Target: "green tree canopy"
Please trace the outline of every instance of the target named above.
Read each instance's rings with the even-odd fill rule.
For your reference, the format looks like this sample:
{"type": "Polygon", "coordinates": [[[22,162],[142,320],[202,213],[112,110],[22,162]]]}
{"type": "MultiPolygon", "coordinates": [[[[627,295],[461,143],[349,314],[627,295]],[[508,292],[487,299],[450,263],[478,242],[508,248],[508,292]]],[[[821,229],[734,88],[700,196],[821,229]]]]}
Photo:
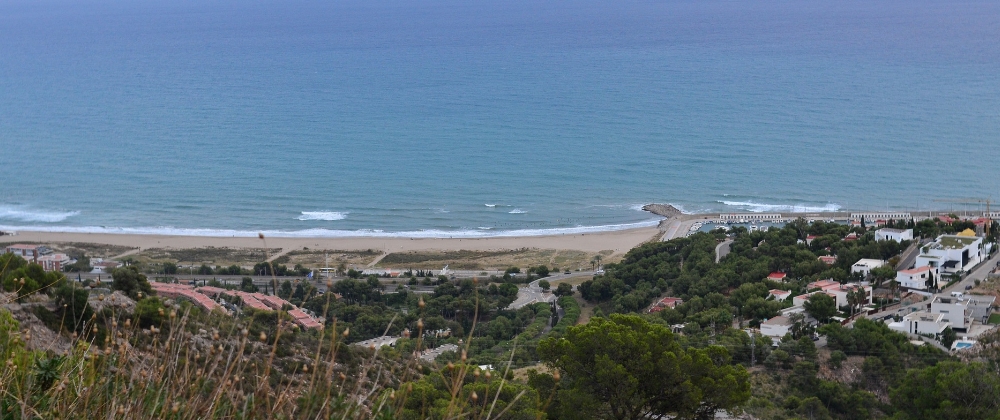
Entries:
{"type": "Polygon", "coordinates": [[[830,318],[837,313],[836,301],[831,297],[823,292],[811,294],[803,306],[803,307],[807,313],[817,320],[823,323],[828,322],[830,318]]]}
{"type": "Polygon", "coordinates": [[[564,283],[559,283],[554,293],[555,295],[560,296],[569,296],[573,294],[573,290],[572,286],[568,283],[562,282],[564,283]]]}
{"type": "Polygon", "coordinates": [[[153,292],[152,288],[146,276],[140,272],[136,266],[130,266],[117,268],[112,271],[112,289],[121,291],[133,299],[138,300],[140,292],[145,296],[150,296],[153,292]]]}
{"type": "Polygon", "coordinates": [[[713,418],[716,411],[735,407],[746,401],[750,396],[749,375],[743,367],[730,365],[730,354],[723,346],[711,346],[704,349],[682,348],[665,326],[651,323],[638,316],[613,314],[610,318],[594,318],[587,324],[568,328],[564,338],[549,338],[539,342],[538,353],[546,363],[566,373],[574,390],[585,394],[602,404],[607,417],[619,419],[642,419],[665,415],[694,419],[713,418]]]}
{"type": "Polygon", "coordinates": [[[891,402],[899,410],[894,419],[1000,419],[1000,376],[982,363],[942,362],[934,366],[923,369],[909,371],[899,387],[891,391],[891,402]]]}

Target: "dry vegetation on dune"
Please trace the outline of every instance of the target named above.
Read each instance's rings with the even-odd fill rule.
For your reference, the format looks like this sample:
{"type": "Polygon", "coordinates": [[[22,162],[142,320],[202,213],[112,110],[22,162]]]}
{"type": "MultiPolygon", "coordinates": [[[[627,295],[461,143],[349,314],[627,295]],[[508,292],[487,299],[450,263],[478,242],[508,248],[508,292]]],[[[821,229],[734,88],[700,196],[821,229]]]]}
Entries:
{"type": "Polygon", "coordinates": [[[591,268],[591,260],[597,255],[601,255],[604,262],[613,262],[621,259],[621,255],[615,256],[610,250],[593,253],[571,250],[539,249],[525,248],[523,249],[487,251],[416,251],[391,253],[379,261],[379,265],[386,267],[422,269],[439,269],[445,265],[449,265],[451,269],[474,270],[500,270],[510,267],[527,267],[543,265],[573,270],[591,268]]]}
{"type": "Polygon", "coordinates": [[[203,264],[223,266],[236,265],[252,265],[265,260],[270,256],[281,252],[281,248],[239,248],[217,247],[204,247],[202,248],[179,249],[169,248],[149,248],[130,256],[134,260],[141,263],[154,264],[160,264],[165,262],[196,265],[203,264]]]}
{"type": "Polygon", "coordinates": [[[363,250],[331,250],[309,249],[303,249],[299,250],[292,250],[277,258],[274,263],[292,265],[299,264],[309,267],[321,267],[328,263],[330,267],[336,267],[341,264],[348,266],[366,266],[382,254],[381,251],[371,249],[363,250]]]}

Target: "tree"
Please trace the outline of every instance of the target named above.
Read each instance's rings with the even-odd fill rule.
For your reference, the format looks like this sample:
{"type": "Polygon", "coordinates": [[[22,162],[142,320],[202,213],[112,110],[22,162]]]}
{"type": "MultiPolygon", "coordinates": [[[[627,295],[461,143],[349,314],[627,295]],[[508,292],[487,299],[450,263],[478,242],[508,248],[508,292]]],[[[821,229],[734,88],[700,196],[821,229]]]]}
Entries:
{"type": "Polygon", "coordinates": [[[569,296],[573,294],[573,290],[572,286],[568,283],[562,282],[564,283],[559,283],[554,293],[557,296],[569,296]]]}
{"type": "Polygon", "coordinates": [[[176,264],[171,262],[167,262],[163,264],[163,273],[167,275],[172,275],[177,274],[177,272],[178,268],[176,264]]]}
{"type": "Polygon", "coordinates": [[[550,271],[548,267],[544,265],[540,265],[540,266],[534,268],[534,273],[538,275],[540,277],[548,277],[550,273],[550,271]]]}
{"type": "Polygon", "coordinates": [[[40,265],[33,263],[20,264],[19,257],[6,260],[11,266],[18,266],[18,268],[8,272],[3,278],[2,286],[4,290],[18,293],[16,298],[19,302],[30,295],[37,292],[44,292],[51,294],[59,287],[65,283],[65,277],[62,273],[56,272],[46,272],[40,265]]]}
{"type": "Polygon", "coordinates": [[[55,302],[58,307],[58,311],[65,315],[65,326],[72,331],[82,332],[85,326],[85,322],[89,320],[94,313],[88,302],[89,293],[85,289],[76,287],[73,283],[65,283],[56,290],[55,295],[55,302]]]}
{"type": "Polygon", "coordinates": [[[136,266],[128,266],[114,269],[112,272],[112,289],[121,291],[134,300],[139,300],[139,293],[143,293],[143,296],[148,296],[152,294],[153,290],[146,276],[140,272],[136,266]]]}
{"type": "Polygon", "coordinates": [[[245,292],[252,293],[258,292],[258,288],[253,282],[252,277],[243,277],[241,281],[240,290],[245,292]]]}
{"type": "Polygon", "coordinates": [[[946,327],[942,334],[940,341],[946,347],[950,347],[954,342],[957,338],[957,335],[954,330],[951,329],[951,327],[946,327]]]}
{"type": "Polygon", "coordinates": [[[278,296],[284,299],[289,299],[293,292],[293,286],[289,280],[285,280],[280,286],[277,292],[278,296]]]}
{"type": "Polygon", "coordinates": [[[198,275],[211,275],[215,272],[212,268],[205,264],[203,264],[199,267],[198,271],[198,275]]]}
{"type": "Polygon", "coordinates": [[[930,367],[908,371],[898,388],[891,390],[890,397],[893,404],[900,412],[896,419],[1000,419],[1000,377],[985,364],[978,362],[967,363],[946,361],[930,367]]]}
{"type": "Polygon", "coordinates": [[[543,361],[565,373],[571,382],[571,388],[601,403],[607,417],[621,419],[642,419],[660,416],[673,415],[679,418],[712,418],[717,410],[733,408],[746,401],[750,397],[749,375],[742,366],[731,366],[729,351],[720,346],[711,346],[704,349],[682,348],[666,326],[650,323],[639,316],[613,314],[608,318],[592,318],[588,324],[570,327],[563,338],[550,337],[540,342],[538,352],[543,361]]]}
{"type": "Polygon", "coordinates": [[[162,302],[158,299],[154,297],[146,297],[136,303],[135,315],[137,319],[138,323],[141,328],[147,328],[151,326],[158,326],[162,325],[164,318],[164,312],[165,308],[162,302]]]}
{"type": "Polygon", "coordinates": [[[825,293],[820,292],[811,294],[803,306],[806,312],[814,318],[822,323],[828,322],[831,317],[837,313],[836,302],[834,299],[825,293]]]}
{"type": "Polygon", "coordinates": [[[541,289],[545,291],[547,291],[549,290],[551,286],[549,282],[546,280],[540,280],[538,284],[541,289]]]}
{"type": "Polygon", "coordinates": [[[849,308],[850,306],[851,315],[853,315],[856,309],[860,311],[863,306],[868,303],[868,296],[866,290],[863,288],[859,287],[854,290],[849,291],[846,296],[849,308]]]}

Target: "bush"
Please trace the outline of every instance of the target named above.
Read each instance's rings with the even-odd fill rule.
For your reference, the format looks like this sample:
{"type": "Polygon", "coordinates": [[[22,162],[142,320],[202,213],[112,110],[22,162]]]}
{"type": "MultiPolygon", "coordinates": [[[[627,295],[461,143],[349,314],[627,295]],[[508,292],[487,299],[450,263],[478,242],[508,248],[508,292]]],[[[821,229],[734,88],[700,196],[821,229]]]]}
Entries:
{"type": "Polygon", "coordinates": [[[829,361],[830,365],[834,369],[840,369],[842,362],[846,360],[848,356],[844,352],[839,350],[836,350],[831,353],[829,361]]]}

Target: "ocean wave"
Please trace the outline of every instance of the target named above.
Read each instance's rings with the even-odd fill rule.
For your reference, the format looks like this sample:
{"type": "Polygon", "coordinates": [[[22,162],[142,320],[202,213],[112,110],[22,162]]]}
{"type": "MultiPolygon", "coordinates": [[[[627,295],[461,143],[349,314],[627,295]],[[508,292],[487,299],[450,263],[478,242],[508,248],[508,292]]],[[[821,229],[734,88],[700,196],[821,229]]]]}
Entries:
{"type": "Polygon", "coordinates": [[[728,206],[737,207],[750,212],[832,212],[840,210],[841,206],[837,204],[830,203],[820,206],[801,204],[790,205],[786,204],[777,204],[757,203],[750,201],[728,201],[720,200],[718,202],[728,206]]]}
{"type": "Polygon", "coordinates": [[[244,230],[164,227],[114,227],[92,226],[81,227],[61,226],[0,226],[1,231],[15,231],[64,233],[132,234],[141,235],[220,237],[256,237],[260,232],[269,237],[294,238],[343,238],[366,237],[389,238],[476,238],[544,236],[608,232],[657,226],[661,219],[653,219],[635,223],[543,229],[489,230],[427,230],[392,232],[375,229],[347,230],[311,229],[289,231],[281,230],[248,231],[244,230]]]}
{"type": "Polygon", "coordinates": [[[347,212],[318,211],[317,211],[312,212],[301,212],[301,215],[296,219],[304,221],[333,221],[345,219],[349,213],[347,212]]]}
{"type": "Polygon", "coordinates": [[[48,223],[61,222],[71,217],[79,215],[80,211],[69,211],[63,212],[38,210],[20,206],[0,206],[0,220],[11,220],[23,222],[44,222],[48,223]]]}
{"type": "Polygon", "coordinates": [[[496,204],[485,204],[486,207],[494,208],[498,205],[496,204]]]}
{"type": "Polygon", "coordinates": [[[512,214],[523,214],[527,213],[526,211],[519,209],[516,208],[507,213],[512,214]]]}

